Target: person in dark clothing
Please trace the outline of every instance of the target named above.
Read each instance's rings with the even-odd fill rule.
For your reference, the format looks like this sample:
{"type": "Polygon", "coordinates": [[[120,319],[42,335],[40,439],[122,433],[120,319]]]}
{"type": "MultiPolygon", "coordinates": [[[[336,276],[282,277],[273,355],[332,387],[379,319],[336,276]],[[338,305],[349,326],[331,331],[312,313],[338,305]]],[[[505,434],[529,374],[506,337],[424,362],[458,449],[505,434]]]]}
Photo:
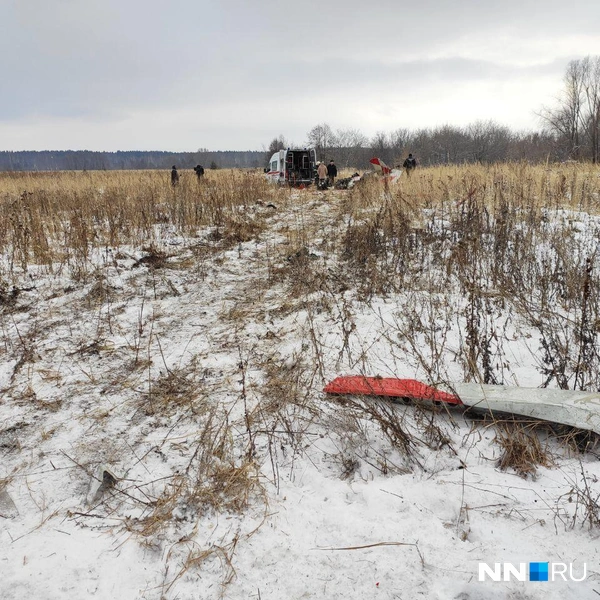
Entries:
{"type": "Polygon", "coordinates": [[[194,170],[196,174],[198,181],[200,181],[204,175],[204,169],[202,165],[196,165],[198,166],[194,167],[194,170]]]}
{"type": "Polygon", "coordinates": [[[179,175],[176,168],[175,164],[172,168],[171,173],[171,185],[174,186],[178,185],[179,181],[179,175]]]}
{"type": "Polygon", "coordinates": [[[403,166],[406,171],[408,177],[409,176],[410,177],[412,170],[417,167],[417,162],[415,158],[413,157],[412,153],[409,153],[408,157],[404,160],[403,166]]]}
{"type": "Polygon", "coordinates": [[[334,185],[335,178],[337,175],[337,168],[333,160],[330,160],[328,167],[327,165],[327,171],[329,187],[334,185]]]}

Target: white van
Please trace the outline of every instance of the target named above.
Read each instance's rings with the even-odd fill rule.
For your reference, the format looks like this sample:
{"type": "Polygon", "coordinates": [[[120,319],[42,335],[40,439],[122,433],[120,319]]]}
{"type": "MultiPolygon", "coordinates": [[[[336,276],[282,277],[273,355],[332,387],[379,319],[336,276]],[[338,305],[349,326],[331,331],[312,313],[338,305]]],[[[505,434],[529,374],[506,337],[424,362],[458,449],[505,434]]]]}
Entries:
{"type": "Polygon", "coordinates": [[[268,165],[264,170],[266,178],[271,182],[280,184],[300,187],[304,187],[313,183],[316,177],[316,150],[313,148],[295,149],[283,149],[273,154],[268,165]]]}

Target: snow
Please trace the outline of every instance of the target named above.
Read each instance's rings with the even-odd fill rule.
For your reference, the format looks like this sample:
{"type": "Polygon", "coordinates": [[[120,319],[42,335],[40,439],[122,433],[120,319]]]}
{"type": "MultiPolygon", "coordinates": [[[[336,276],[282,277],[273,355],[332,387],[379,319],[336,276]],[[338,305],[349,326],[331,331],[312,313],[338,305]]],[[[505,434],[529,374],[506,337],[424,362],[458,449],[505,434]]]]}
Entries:
{"type": "MultiPolygon", "coordinates": [[[[275,210],[258,206],[252,210],[265,229],[257,239],[229,247],[203,230],[188,240],[169,228],[157,230],[158,244],[168,255],[165,266],[157,269],[138,262],[146,253],[134,248],[114,248],[93,256],[93,273],[78,279],[66,270],[31,268],[14,284],[22,289],[13,306],[2,306],[0,382],[0,596],[3,600],[80,598],[154,600],[240,598],[521,599],[589,600],[600,596],[599,529],[585,520],[585,498],[598,500],[600,469],[597,451],[578,454],[549,434],[539,433],[553,461],[528,478],[496,466],[501,452],[493,423],[473,421],[459,411],[431,413],[412,406],[387,405],[413,439],[408,454],[393,446],[371,412],[360,412],[370,401],[348,406],[320,393],[324,383],[343,373],[424,378],[432,359],[426,331],[413,349],[405,346],[403,316],[418,308],[423,321],[445,328],[447,310],[461,315],[462,298],[452,307],[436,302],[426,281],[403,294],[361,301],[355,290],[338,291],[334,278],[303,295],[295,293],[296,263],[314,265],[314,271],[332,273],[337,265],[330,249],[338,227],[337,206],[341,196],[305,191],[275,210]],[[587,564],[585,582],[478,582],[479,562],[573,562],[576,574],[587,564]],[[306,245],[309,255],[295,254],[306,245]]],[[[535,355],[539,344],[535,333],[498,309],[496,325],[503,330],[508,379],[525,387],[542,384],[535,355]]],[[[457,380],[463,372],[456,358],[461,339],[457,328],[450,328],[442,351],[445,380],[457,380]]],[[[593,241],[596,221],[580,214],[572,231],[593,241]]]]}

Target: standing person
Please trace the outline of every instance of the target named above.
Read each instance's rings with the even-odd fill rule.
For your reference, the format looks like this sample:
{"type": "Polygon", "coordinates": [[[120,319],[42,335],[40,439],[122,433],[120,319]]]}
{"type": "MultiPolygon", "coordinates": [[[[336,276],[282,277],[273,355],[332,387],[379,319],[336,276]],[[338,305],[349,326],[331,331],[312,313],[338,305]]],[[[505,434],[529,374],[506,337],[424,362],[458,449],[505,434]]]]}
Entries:
{"type": "Polygon", "coordinates": [[[179,181],[179,175],[177,171],[177,169],[175,165],[173,165],[171,172],[171,185],[174,187],[178,185],[179,181]]]}
{"type": "Polygon", "coordinates": [[[331,159],[327,167],[327,171],[328,179],[329,186],[333,187],[335,179],[337,175],[337,168],[335,164],[333,159],[331,159]]]}
{"type": "Polygon", "coordinates": [[[318,180],[318,189],[325,189],[326,185],[326,181],[328,172],[327,166],[322,162],[318,162],[317,170],[318,180]]]}
{"type": "Polygon", "coordinates": [[[408,157],[404,160],[403,166],[407,172],[407,176],[410,177],[412,170],[416,168],[417,164],[417,160],[413,157],[412,153],[409,153],[408,157]]]}
{"type": "Polygon", "coordinates": [[[204,175],[204,169],[202,165],[196,165],[198,166],[194,167],[194,170],[196,174],[198,181],[200,181],[204,175]]]}

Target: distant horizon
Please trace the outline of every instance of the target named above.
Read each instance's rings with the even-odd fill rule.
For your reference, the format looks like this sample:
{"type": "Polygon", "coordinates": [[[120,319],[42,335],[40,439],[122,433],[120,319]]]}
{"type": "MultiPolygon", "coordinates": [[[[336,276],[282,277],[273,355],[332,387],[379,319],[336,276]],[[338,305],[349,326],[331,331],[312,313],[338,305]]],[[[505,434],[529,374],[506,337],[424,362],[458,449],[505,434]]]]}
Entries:
{"type": "MultiPolygon", "coordinates": [[[[33,149],[29,148],[13,149],[0,149],[0,152],[83,152],[106,153],[129,152],[157,152],[169,154],[191,154],[206,153],[229,152],[257,152],[261,153],[269,151],[267,147],[273,139],[282,135],[286,137],[284,132],[275,135],[265,143],[265,148],[230,148],[218,149],[204,148],[192,150],[168,150],[153,148],[121,148],[110,150],[105,149],[81,148],[51,148],[33,149]]],[[[415,128],[406,128],[409,132],[414,133],[418,131],[427,130],[432,131],[441,127],[453,127],[463,129],[477,122],[481,122],[486,123],[491,122],[500,127],[507,127],[514,134],[544,133],[544,129],[541,125],[537,128],[533,127],[527,128],[516,128],[506,124],[498,122],[494,119],[479,119],[472,122],[461,125],[447,123],[415,128]]],[[[286,146],[290,148],[300,148],[308,146],[309,144],[291,141],[286,146]]],[[[395,130],[381,130],[375,133],[383,132],[387,134],[391,133],[395,130]]],[[[365,136],[369,139],[369,143],[372,141],[372,136],[365,136]]],[[[362,148],[370,148],[368,144],[362,146],[362,148]]]]}
{"type": "Polygon", "coordinates": [[[189,150],[177,151],[153,149],[146,150],[137,148],[133,149],[105,150],[79,149],[74,149],[70,148],[66,149],[48,148],[47,149],[35,150],[30,149],[10,150],[0,150],[0,153],[20,153],[27,152],[31,153],[54,152],[80,152],[103,153],[120,153],[137,152],[152,153],[175,154],[195,154],[208,153],[231,152],[255,152],[262,153],[267,151],[265,150],[238,149],[216,150],[207,149],[197,150],[189,150]]]}

